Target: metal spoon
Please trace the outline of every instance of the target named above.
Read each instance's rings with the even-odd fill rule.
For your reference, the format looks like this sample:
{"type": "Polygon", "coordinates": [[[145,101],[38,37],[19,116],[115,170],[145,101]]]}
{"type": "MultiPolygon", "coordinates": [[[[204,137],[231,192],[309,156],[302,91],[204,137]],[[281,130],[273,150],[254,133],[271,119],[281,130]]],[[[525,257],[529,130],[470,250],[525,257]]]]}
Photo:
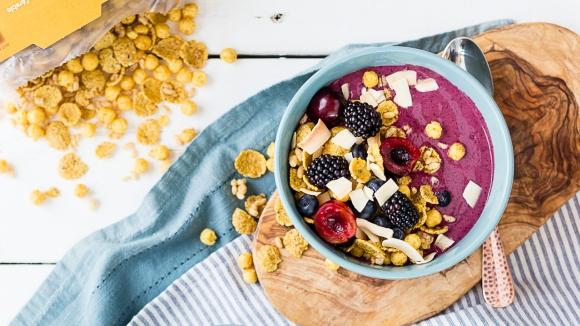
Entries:
{"type": "MultiPolygon", "coordinates": [[[[483,292],[485,301],[494,308],[499,308],[507,306],[514,302],[515,291],[511,274],[503,248],[497,226],[483,245],[482,282],[483,292]]],[[[494,91],[491,70],[482,50],[479,47],[472,39],[465,37],[459,37],[450,41],[440,55],[444,58],[451,61],[474,77],[484,86],[488,93],[492,96],[494,91]]]]}

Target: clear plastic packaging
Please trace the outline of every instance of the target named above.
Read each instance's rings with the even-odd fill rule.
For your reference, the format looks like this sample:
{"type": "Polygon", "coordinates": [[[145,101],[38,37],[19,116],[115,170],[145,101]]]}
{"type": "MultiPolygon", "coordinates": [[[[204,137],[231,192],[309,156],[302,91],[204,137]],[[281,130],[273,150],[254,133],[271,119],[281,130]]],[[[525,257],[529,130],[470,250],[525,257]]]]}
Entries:
{"type": "Polygon", "coordinates": [[[31,46],[0,63],[0,105],[7,103],[14,103],[18,101],[18,95],[16,89],[20,86],[50,70],[55,68],[80,55],[89,51],[100,38],[124,18],[132,15],[149,12],[167,13],[171,9],[182,5],[189,1],[177,0],[109,0],[103,4],[101,17],[93,21],[47,48],[43,49],[36,46],[31,46]]]}

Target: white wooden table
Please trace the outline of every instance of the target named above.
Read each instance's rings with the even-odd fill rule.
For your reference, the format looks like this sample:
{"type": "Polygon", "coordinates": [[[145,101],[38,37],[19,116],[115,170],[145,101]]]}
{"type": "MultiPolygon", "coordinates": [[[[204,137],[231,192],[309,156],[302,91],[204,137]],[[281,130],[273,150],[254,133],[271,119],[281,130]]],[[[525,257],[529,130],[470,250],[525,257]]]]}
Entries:
{"type": "MultiPolygon", "coordinates": [[[[164,132],[165,143],[173,144],[172,137],[178,130],[192,126],[201,130],[239,102],[263,88],[283,79],[290,77],[317,62],[319,58],[348,43],[392,41],[410,39],[498,18],[513,18],[519,21],[550,21],[569,28],[576,32],[580,32],[580,2],[576,0],[551,0],[506,1],[494,0],[469,4],[450,0],[426,1],[318,0],[248,0],[244,1],[204,0],[199,2],[200,14],[195,38],[206,42],[212,54],[217,54],[223,47],[233,47],[244,56],[233,65],[228,65],[217,59],[210,59],[206,69],[210,82],[194,97],[200,108],[196,116],[186,117],[178,113],[174,114],[170,125],[164,132]]],[[[61,154],[49,148],[42,142],[35,143],[11,126],[5,112],[0,112],[0,158],[5,158],[15,165],[17,175],[15,179],[0,174],[0,325],[7,324],[34,292],[68,248],[93,231],[120,220],[135,210],[147,192],[162,175],[159,169],[135,182],[121,181],[131,168],[132,160],[126,152],[119,150],[111,160],[97,160],[93,153],[95,144],[106,137],[100,136],[95,141],[82,141],[79,152],[90,167],[90,173],[82,179],[94,192],[101,204],[99,210],[91,211],[87,202],[74,197],[72,192],[75,183],[62,180],[56,173],[57,161],[61,154]],[[62,196],[38,208],[29,202],[29,193],[36,188],[47,188],[54,185],[61,189],[62,196]]],[[[175,153],[179,154],[184,149],[174,146],[175,153]]],[[[128,134],[134,134],[134,123],[128,134]]]]}

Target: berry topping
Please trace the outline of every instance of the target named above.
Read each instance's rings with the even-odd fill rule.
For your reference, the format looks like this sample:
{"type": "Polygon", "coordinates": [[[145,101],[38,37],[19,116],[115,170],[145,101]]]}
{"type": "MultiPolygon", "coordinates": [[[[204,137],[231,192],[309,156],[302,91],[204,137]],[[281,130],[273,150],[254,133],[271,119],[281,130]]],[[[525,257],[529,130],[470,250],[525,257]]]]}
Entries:
{"type": "Polygon", "coordinates": [[[395,238],[401,240],[403,239],[404,235],[404,231],[402,229],[398,228],[394,228],[393,231],[393,238],[395,238]]]}
{"type": "Polygon", "coordinates": [[[298,210],[301,215],[307,217],[313,216],[316,212],[318,208],[318,201],[316,196],[306,194],[299,199],[297,207],[298,210]]]}
{"type": "Polygon", "coordinates": [[[321,188],[325,188],[328,182],[341,178],[341,177],[350,178],[349,165],[348,161],[344,158],[340,156],[336,156],[325,154],[313,160],[306,170],[306,175],[311,183],[321,188]]]}
{"type": "Polygon", "coordinates": [[[396,175],[405,175],[411,172],[413,166],[420,156],[420,151],[412,142],[404,138],[393,137],[384,139],[380,148],[384,163],[384,168],[396,175]]]}
{"type": "Polygon", "coordinates": [[[367,150],[366,145],[363,141],[363,143],[353,145],[351,149],[353,157],[356,158],[360,158],[364,160],[366,160],[367,156],[367,150]]]}
{"type": "Polygon", "coordinates": [[[316,231],[326,242],[333,244],[342,244],[346,242],[356,234],[356,219],[351,209],[345,204],[335,200],[331,200],[320,207],[314,218],[314,223],[316,231]]]}
{"type": "Polygon", "coordinates": [[[382,123],[380,115],[372,106],[366,103],[358,102],[349,102],[345,110],[344,115],[345,125],[355,136],[364,138],[365,139],[373,136],[378,133],[382,123]]]}
{"type": "Polygon", "coordinates": [[[363,209],[360,213],[356,212],[358,213],[358,217],[362,219],[369,220],[373,217],[377,209],[374,201],[368,201],[364,208],[363,209]]]}
{"type": "Polygon", "coordinates": [[[451,200],[451,195],[448,190],[443,190],[441,191],[436,193],[436,197],[438,198],[440,208],[441,207],[445,207],[449,205],[451,200]]]}
{"type": "Polygon", "coordinates": [[[344,107],[336,93],[329,88],[324,87],[318,91],[311,100],[308,106],[307,113],[308,116],[311,121],[315,122],[321,119],[327,126],[332,127],[339,124],[344,107]]]}
{"type": "Polygon", "coordinates": [[[414,226],[417,222],[419,218],[418,214],[415,208],[410,200],[403,194],[399,191],[397,191],[385,202],[381,208],[392,224],[396,227],[400,228],[404,230],[408,229],[414,226]]]}
{"type": "Polygon", "coordinates": [[[379,214],[375,216],[371,222],[379,226],[386,228],[393,228],[393,226],[392,224],[386,216],[382,214],[379,214]]]}
{"type": "Polygon", "coordinates": [[[371,180],[365,185],[369,188],[373,190],[373,192],[375,192],[386,182],[376,178],[375,178],[371,180]]]}

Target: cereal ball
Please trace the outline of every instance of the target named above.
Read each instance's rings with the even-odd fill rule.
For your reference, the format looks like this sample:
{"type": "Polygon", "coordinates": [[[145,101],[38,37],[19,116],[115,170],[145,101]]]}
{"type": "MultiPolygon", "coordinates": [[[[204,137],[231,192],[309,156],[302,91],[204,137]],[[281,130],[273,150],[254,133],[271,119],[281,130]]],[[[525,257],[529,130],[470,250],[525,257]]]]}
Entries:
{"type": "Polygon", "coordinates": [[[189,116],[194,114],[197,110],[197,104],[194,102],[190,100],[187,100],[183,102],[182,101],[180,109],[182,113],[189,116]]]}
{"type": "Polygon", "coordinates": [[[379,78],[378,74],[374,71],[366,71],[363,75],[363,84],[368,88],[373,88],[377,86],[379,82],[379,78]]]}
{"type": "Polygon", "coordinates": [[[433,208],[427,212],[427,218],[425,224],[430,228],[434,227],[438,225],[442,222],[442,215],[437,209],[433,208]]]}
{"type": "Polygon", "coordinates": [[[117,107],[122,111],[127,111],[132,109],[133,105],[133,101],[131,97],[127,95],[121,95],[123,96],[119,96],[116,103],[117,103],[117,107]]]}
{"type": "Polygon", "coordinates": [[[168,67],[168,66],[164,64],[161,64],[155,68],[153,72],[153,75],[157,80],[162,81],[167,81],[171,76],[171,72],[168,67]]]}
{"type": "Polygon", "coordinates": [[[328,259],[327,260],[326,258],[324,263],[326,267],[327,268],[331,270],[337,271],[340,267],[339,265],[335,263],[328,259]]]}
{"type": "Polygon", "coordinates": [[[243,272],[242,271],[244,281],[249,284],[255,284],[258,280],[256,272],[254,268],[249,268],[251,269],[244,269],[243,272]]]}
{"type": "Polygon", "coordinates": [[[141,158],[137,158],[134,165],[133,172],[140,175],[146,173],[149,169],[149,162],[145,159],[141,158]]]}
{"type": "Polygon", "coordinates": [[[159,58],[152,54],[149,54],[145,57],[144,62],[144,68],[148,70],[152,71],[156,68],[157,68],[160,62],[159,63],[159,58]]]}
{"type": "Polygon", "coordinates": [[[192,35],[195,30],[196,26],[195,22],[191,19],[183,18],[185,19],[180,20],[178,24],[178,28],[180,32],[186,35],[192,35]]]}
{"type": "Polygon", "coordinates": [[[75,74],[77,74],[83,71],[83,66],[80,58],[76,58],[71,60],[66,63],[66,68],[70,71],[75,74]]]}
{"type": "Polygon", "coordinates": [[[237,59],[237,52],[232,48],[226,48],[221,51],[220,56],[221,60],[222,60],[227,63],[232,63],[236,61],[237,59]]]}
{"type": "Polygon", "coordinates": [[[110,123],[116,118],[116,113],[114,109],[105,107],[97,110],[97,118],[99,121],[108,125],[110,123]]]}
{"type": "Polygon", "coordinates": [[[190,143],[197,135],[197,131],[192,128],[188,128],[190,129],[185,129],[180,132],[176,137],[177,137],[177,141],[180,145],[184,145],[190,143]]]}
{"type": "Polygon", "coordinates": [[[135,46],[137,49],[145,51],[150,49],[152,45],[152,41],[150,37],[145,35],[139,35],[135,38],[134,42],[135,46]]]}
{"type": "Polygon", "coordinates": [[[84,70],[89,71],[94,71],[99,65],[99,60],[97,54],[92,52],[90,52],[83,55],[81,61],[82,66],[84,70]]]}
{"type": "Polygon", "coordinates": [[[36,141],[45,136],[45,129],[41,126],[37,124],[32,124],[28,126],[27,131],[27,135],[36,141]]]}
{"type": "Polygon", "coordinates": [[[214,230],[213,230],[209,228],[206,228],[201,232],[200,237],[200,241],[204,244],[208,246],[211,246],[215,244],[217,240],[217,236],[214,230]]]}
{"type": "Polygon", "coordinates": [[[442,132],[443,130],[441,124],[437,121],[431,121],[430,123],[425,126],[425,130],[424,131],[426,135],[430,138],[434,139],[438,139],[442,136],[442,132]]]}
{"type": "Polygon", "coordinates": [[[122,89],[128,91],[132,90],[135,86],[135,82],[134,79],[128,76],[123,76],[119,85],[121,88],[122,89]]]}
{"type": "Polygon", "coordinates": [[[162,161],[167,159],[170,157],[171,153],[170,149],[167,146],[163,145],[158,145],[151,149],[149,153],[149,155],[153,158],[162,161]]]}
{"type": "Polygon", "coordinates": [[[198,12],[198,8],[197,4],[193,3],[187,3],[189,4],[185,4],[182,9],[182,17],[188,17],[192,18],[196,17],[198,12]]]}
{"type": "Polygon", "coordinates": [[[68,87],[72,85],[75,81],[75,77],[73,73],[67,70],[63,70],[58,73],[57,80],[57,84],[60,86],[64,87],[68,87]]]}
{"type": "Polygon", "coordinates": [[[400,251],[397,251],[392,253],[390,258],[393,265],[398,266],[402,266],[406,263],[408,258],[404,253],[400,251]]]}
{"type": "Polygon", "coordinates": [[[163,23],[159,23],[155,25],[155,28],[156,36],[162,39],[164,39],[170,36],[171,35],[170,28],[167,24],[163,23]]]}
{"type": "Polygon", "coordinates": [[[185,84],[191,82],[192,78],[193,78],[193,74],[187,67],[183,67],[177,72],[176,76],[176,80],[181,83],[185,84]]]}
{"type": "Polygon", "coordinates": [[[454,143],[449,147],[448,152],[448,156],[452,159],[456,161],[458,161],[462,159],[465,155],[466,154],[466,150],[463,144],[459,143],[454,143]]]}
{"type": "Polygon", "coordinates": [[[148,77],[148,75],[146,71],[140,68],[137,68],[133,73],[132,77],[135,83],[141,86],[148,77]]]}
{"type": "Polygon", "coordinates": [[[110,127],[111,131],[117,134],[121,134],[121,135],[125,133],[128,127],[128,123],[126,119],[121,117],[119,117],[114,120],[111,123],[109,127],[110,127]]]}
{"type": "Polygon", "coordinates": [[[418,249],[421,247],[421,238],[416,234],[408,234],[404,239],[404,241],[410,244],[413,248],[418,249]]]}
{"type": "Polygon", "coordinates": [[[81,198],[86,197],[86,196],[89,192],[89,188],[84,184],[78,184],[75,188],[74,192],[77,197],[81,198]]]}
{"type": "Polygon", "coordinates": [[[30,198],[33,204],[38,206],[39,205],[40,205],[45,201],[47,196],[41,191],[39,190],[33,190],[33,191],[30,196],[30,198]]]}
{"type": "Polygon", "coordinates": [[[238,264],[241,269],[247,269],[253,267],[253,261],[251,252],[248,251],[241,254],[240,255],[237,260],[238,264]]]}
{"type": "Polygon", "coordinates": [[[47,197],[54,198],[58,197],[60,195],[60,191],[59,189],[55,187],[51,187],[44,193],[47,197]]]}
{"type": "Polygon", "coordinates": [[[112,86],[107,86],[105,89],[105,98],[110,101],[115,101],[119,95],[121,91],[121,87],[117,86],[119,85],[114,85],[112,86]]]}
{"type": "Polygon", "coordinates": [[[47,117],[45,112],[43,108],[37,107],[27,112],[27,120],[29,123],[36,124],[43,124],[46,120],[47,117]]]}
{"type": "Polygon", "coordinates": [[[96,133],[96,128],[97,128],[96,124],[90,122],[86,122],[81,125],[81,134],[85,137],[89,138],[94,136],[96,133]]]}
{"type": "Polygon", "coordinates": [[[207,81],[207,76],[204,71],[197,70],[193,72],[192,80],[193,84],[197,87],[201,87],[205,85],[207,81]]]}
{"type": "Polygon", "coordinates": [[[169,70],[173,73],[178,73],[181,69],[183,66],[183,61],[180,59],[177,59],[173,60],[169,60],[167,61],[169,70]]]}
{"type": "Polygon", "coordinates": [[[173,22],[177,22],[181,20],[182,16],[182,14],[181,9],[177,8],[173,8],[167,15],[168,19],[173,22]]]}

